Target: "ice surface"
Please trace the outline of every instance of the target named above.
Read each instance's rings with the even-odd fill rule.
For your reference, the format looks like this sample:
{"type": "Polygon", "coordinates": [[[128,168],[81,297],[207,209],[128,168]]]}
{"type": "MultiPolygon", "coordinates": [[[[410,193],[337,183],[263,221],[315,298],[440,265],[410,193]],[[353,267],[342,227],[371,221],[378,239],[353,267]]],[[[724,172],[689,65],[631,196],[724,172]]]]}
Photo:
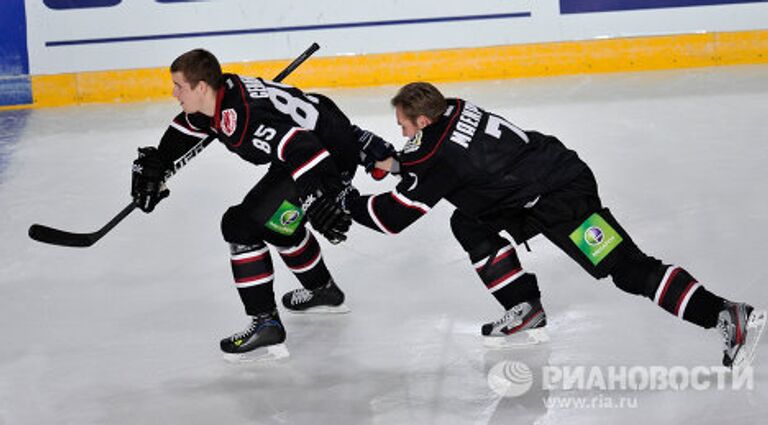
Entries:
{"type": "MultiPolygon", "coordinates": [[[[170,182],[171,194],[150,216],[137,211],[90,249],[62,248],[32,242],[25,233],[33,221],[74,231],[95,231],[128,202],[131,162],[138,146],[155,144],[178,105],[171,103],[106,105],[0,113],[0,332],[0,424],[398,424],[538,423],[542,424],[761,423],[768,414],[768,349],[764,340],[756,361],[752,389],[658,390],[542,389],[543,368],[584,366],[605,372],[610,367],[709,367],[720,363],[720,337],[670,316],[647,300],[620,292],[610,281],[595,281],[545,239],[533,239],[531,253],[518,249],[524,266],[538,274],[552,342],[529,350],[493,351],[483,347],[478,327],[503,313],[484,288],[449,230],[450,206],[444,203],[396,238],[356,226],[343,246],[323,244],[325,260],[348,297],[351,314],[328,317],[282,315],[288,332],[289,360],[271,367],[230,365],[221,360],[217,340],[247,325],[230,275],[228,251],[219,234],[220,215],[239,200],[263,173],[214,144],[170,182]],[[489,373],[505,361],[527,364],[534,377],[532,389],[520,397],[501,397],[488,383],[489,373]],[[599,400],[588,407],[548,406],[544,401],[559,398],[599,400]],[[637,407],[609,408],[605,405],[624,396],[634,399],[637,407]]],[[[768,212],[768,66],[743,66],[679,71],[448,84],[439,85],[447,95],[460,96],[502,115],[521,127],[557,135],[593,167],[604,200],[645,252],[689,269],[706,287],[726,297],[765,307],[768,303],[768,273],[765,267],[768,212]]],[[[388,102],[396,86],[353,90],[325,90],[357,123],[403,145],[388,102]]],[[[275,260],[277,296],[299,284],[279,260],[275,260]]],[[[376,184],[360,174],[355,181],[365,191],[384,191],[396,184],[392,178],[376,184]]]]}

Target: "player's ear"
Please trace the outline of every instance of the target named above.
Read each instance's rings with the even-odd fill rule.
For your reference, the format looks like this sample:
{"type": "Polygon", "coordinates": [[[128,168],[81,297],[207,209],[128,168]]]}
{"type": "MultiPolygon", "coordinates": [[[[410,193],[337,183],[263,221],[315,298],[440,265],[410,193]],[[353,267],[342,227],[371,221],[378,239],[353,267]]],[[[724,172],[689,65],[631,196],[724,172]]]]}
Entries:
{"type": "Polygon", "coordinates": [[[195,89],[202,93],[204,93],[212,90],[212,88],[206,82],[201,80],[201,82],[200,80],[195,88],[195,89]]]}
{"type": "Polygon", "coordinates": [[[424,115],[419,115],[416,119],[417,128],[422,129],[424,128],[433,122],[426,116],[424,115]]]}

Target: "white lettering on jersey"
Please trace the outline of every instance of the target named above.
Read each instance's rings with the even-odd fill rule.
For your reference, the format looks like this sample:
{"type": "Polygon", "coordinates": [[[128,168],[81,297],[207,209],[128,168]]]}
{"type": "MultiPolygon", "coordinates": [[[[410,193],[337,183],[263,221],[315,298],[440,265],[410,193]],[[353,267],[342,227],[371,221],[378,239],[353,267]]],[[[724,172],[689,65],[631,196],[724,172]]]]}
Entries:
{"type": "Polygon", "coordinates": [[[467,102],[462,110],[454,130],[451,135],[450,140],[466,149],[475,133],[479,124],[481,114],[478,108],[474,105],[468,102],[467,102]]]}
{"type": "Polygon", "coordinates": [[[489,115],[486,126],[485,132],[495,138],[500,139],[502,135],[501,128],[503,127],[513,131],[520,139],[526,143],[530,140],[523,130],[512,124],[500,117],[490,114],[489,115]]]}
{"type": "Polygon", "coordinates": [[[245,87],[248,92],[250,97],[255,99],[258,98],[268,98],[269,94],[266,87],[264,85],[259,79],[248,77],[240,77],[245,87]]]}
{"type": "Polygon", "coordinates": [[[254,132],[254,136],[252,140],[252,144],[257,148],[263,151],[269,155],[271,152],[271,146],[267,142],[273,139],[276,134],[276,130],[270,127],[261,124],[258,129],[254,132]]]}
{"type": "Polygon", "coordinates": [[[305,101],[299,97],[295,97],[288,92],[279,88],[270,86],[267,89],[270,99],[277,110],[291,117],[293,121],[301,127],[308,130],[315,130],[319,116],[319,111],[310,103],[305,101]]]}

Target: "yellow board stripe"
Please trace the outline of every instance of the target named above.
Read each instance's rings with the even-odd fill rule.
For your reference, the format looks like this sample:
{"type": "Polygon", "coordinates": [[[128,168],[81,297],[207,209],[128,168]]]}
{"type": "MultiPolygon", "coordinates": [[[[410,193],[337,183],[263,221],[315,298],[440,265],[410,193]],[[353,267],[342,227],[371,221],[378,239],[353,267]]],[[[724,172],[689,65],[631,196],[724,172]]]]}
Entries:
{"type": "MultiPolygon", "coordinates": [[[[692,34],[517,45],[364,55],[314,58],[303,65],[299,71],[289,77],[288,83],[306,88],[331,87],[354,87],[404,83],[417,80],[440,81],[458,81],[550,76],[569,74],[621,72],[726,65],[768,63],[768,30],[692,34]]],[[[172,89],[167,67],[147,69],[107,71],[31,76],[34,104],[0,108],[43,107],[90,103],[119,102],[170,99],[172,89]]],[[[275,76],[285,65],[287,61],[265,61],[246,63],[224,64],[225,71],[248,75],[275,76]]]]}

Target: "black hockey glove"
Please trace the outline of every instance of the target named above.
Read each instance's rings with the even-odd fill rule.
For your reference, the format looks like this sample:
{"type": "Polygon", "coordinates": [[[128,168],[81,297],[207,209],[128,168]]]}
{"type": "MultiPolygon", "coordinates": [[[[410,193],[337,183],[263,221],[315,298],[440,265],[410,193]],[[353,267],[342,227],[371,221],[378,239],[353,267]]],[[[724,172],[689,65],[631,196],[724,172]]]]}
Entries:
{"type": "Polygon", "coordinates": [[[147,213],[151,212],[160,201],[168,196],[170,192],[164,185],[164,180],[166,171],[169,167],[167,163],[161,157],[158,151],[155,147],[144,147],[138,149],[138,158],[133,162],[132,173],[132,184],[131,195],[136,205],[143,211],[147,213]]]}
{"type": "Polygon", "coordinates": [[[327,240],[333,244],[337,244],[347,239],[345,233],[349,230],[351,223],[351,217],[336,203],[336,197],[325,193],[320,189],[314,189],[302,199],[302,207],[314,229],[323,235],[327,240]]]}
{"type": "Polygon", "coordinates": [[[359,144],[360,152],[360,164],[364,166],[365,170],[376,180],[382,180],[389,172],[375,167],[375,162],[385,160],[389,157],[396,158],[397,152],[391,144],[372,132],[365,130],[353,125],[353,133],[359,144]]]}
{"type": "Polygon", "coordinates": [[[360,197],[359,191],[350,183],[346,183],[344,189],[340,191],[336,197],[336,203],[346,214],[350,215],[350,210],[351,204],[355,199],[360,197]]]}

